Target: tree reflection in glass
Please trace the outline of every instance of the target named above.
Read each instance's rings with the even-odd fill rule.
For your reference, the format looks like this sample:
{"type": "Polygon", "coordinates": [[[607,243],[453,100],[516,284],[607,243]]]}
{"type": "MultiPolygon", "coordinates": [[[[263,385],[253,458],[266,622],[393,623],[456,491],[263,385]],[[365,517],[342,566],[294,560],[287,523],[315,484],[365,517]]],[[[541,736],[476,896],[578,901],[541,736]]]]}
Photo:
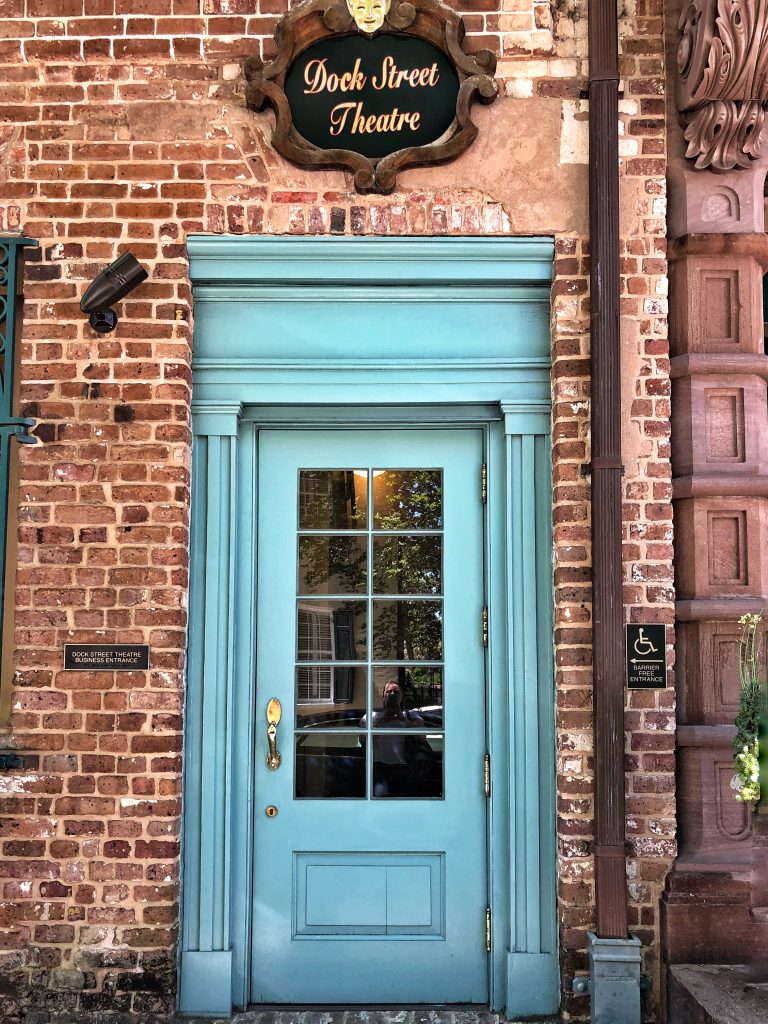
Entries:
{"type": "Polygon", "coordinates": [[[373,483],[374,530],[442,530],[442,470],[373,470],[373,483]]]}
{"type": "Polygon", "coordinates": [[[442,536],[424,536],[419,534],[406,536],[373,536],[373,591],[379,594],[440,594],[442,584],[442,536]]]}
{"type": "Polygon", "coordinates": [[[364,470],[322,470],[309,469],[299,471],[299,530],[316,530],[365,529],[367,525],[368,487],[368,473],[364,470]]]}
{"type": "Polygon", "coordinates": [[[438,661],[442,659],[442,602],[425,600],[391,600],[387,601],[373,600],[373,652],[375,660],[427,661],[438,661]]]}
{"type": "Polygon", "coordinates": [[[367,590],[367,536],[328,536],[306,535],[299,538],[299,595],[322,594],[365,594],[367,590]]]}

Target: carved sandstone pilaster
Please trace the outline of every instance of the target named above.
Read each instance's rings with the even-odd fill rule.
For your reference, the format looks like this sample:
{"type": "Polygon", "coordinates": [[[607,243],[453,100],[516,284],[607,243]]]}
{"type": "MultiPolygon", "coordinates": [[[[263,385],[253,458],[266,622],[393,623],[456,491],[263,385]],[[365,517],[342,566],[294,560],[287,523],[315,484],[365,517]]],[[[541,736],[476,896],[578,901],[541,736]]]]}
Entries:
{"type": "Polygon", "coordinates": [[[682,37],[678,50],[677,105],[685,123],[686,157],[695,160],[696,169],[709,168],[724,171],[747,167],[768,155],[768,131],[766,127],[768,104],[768,0],[685,0],[679,24],[682,37]]]}
{"type": "Polygon", "coordinates": [[[768,955],[768,930],[751,911],[763,899],[748,879],[753,868],[753,817],[731,792],[733,723],[739,700],[739,615],[768,607],[768,360],[763,349],[762,280],[768,266],[763,200],[768,154],[768,0],[670,0],[668,29],[678,23],[676,97],[687,144],[686,157],[673,155],[668,168],[673,495],[675,512],[678,855],[662,901],[662,946],[665,963],[723,963],[768,955]]]}

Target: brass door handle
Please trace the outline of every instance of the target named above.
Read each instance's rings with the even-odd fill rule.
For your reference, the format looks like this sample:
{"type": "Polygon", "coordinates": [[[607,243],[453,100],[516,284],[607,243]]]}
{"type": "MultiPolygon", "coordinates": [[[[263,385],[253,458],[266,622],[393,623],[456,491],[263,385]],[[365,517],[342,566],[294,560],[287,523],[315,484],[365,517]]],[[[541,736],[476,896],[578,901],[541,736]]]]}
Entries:
{"type": "Polygon", "coordinates": [[[277,749],[276,737],[277,735],[277,726],[280,721],[282,713],[281,702],[276,698],[272,698],[268,703],[266,713],[268,725],[267,734],[269,749],[266,763],[269,770],[275,771],[280,767],[282,759],[280,754],[277,749]]]}

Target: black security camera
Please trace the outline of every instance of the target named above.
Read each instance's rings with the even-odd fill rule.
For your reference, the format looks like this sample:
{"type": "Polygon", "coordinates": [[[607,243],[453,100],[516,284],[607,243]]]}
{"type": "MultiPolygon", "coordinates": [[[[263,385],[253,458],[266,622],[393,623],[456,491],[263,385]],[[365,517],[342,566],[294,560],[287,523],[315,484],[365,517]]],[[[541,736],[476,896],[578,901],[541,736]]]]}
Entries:
{"type": "Polygon", "coordinates": [[[100,273],[87,289],[80,303],[81,311],[88,314],[91,328],[99,333],[106,333],[114,329],[117,323],[117,315],[110,307],[129,293],[147,278],[148,274],[131,253],[125,253],[100,273]]]}

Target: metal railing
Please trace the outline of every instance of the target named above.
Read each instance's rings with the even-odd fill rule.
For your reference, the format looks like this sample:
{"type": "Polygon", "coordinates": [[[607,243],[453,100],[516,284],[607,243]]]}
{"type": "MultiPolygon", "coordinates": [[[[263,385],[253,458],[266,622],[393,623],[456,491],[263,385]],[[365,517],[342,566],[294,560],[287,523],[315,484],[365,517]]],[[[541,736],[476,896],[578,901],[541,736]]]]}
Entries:
{"type": "Polygon", "coordinates": [[[22,294],[24,249],[38,244],[35,240],[18,236],[0,236],[0,722],[7,722],[10,712],[10,698],[13,679],[17,512],[18,468],[18,443],[33,444],[37,439],[28,433],[35,420],[19,417],[20,340],[23,306],[22,294]]]}

